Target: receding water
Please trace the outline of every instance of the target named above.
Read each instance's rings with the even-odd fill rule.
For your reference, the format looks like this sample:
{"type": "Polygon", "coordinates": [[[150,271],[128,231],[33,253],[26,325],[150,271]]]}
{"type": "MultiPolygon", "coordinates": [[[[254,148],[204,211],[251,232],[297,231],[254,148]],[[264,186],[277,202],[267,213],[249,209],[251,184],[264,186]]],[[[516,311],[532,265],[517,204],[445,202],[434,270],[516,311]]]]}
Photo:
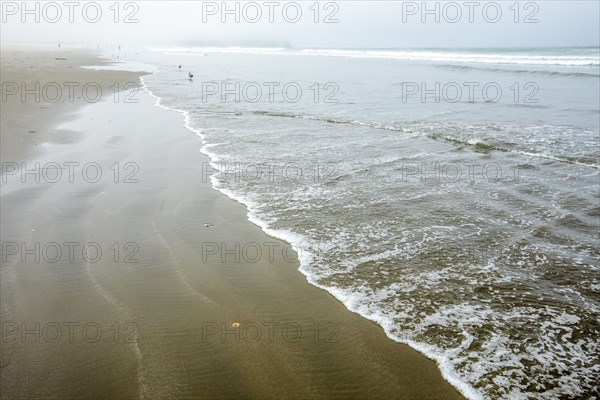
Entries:
{"type": "Polygon", "coordinates": [[[271,234],[294,243],[301,255],[301,270],[312,283],[329,291],[349,308],[380,324],[392,339],[407,343],[437,361],[445,377],[469,397],[550,399],[599,397],[600,274],[599,270],[600,180],[600,66],[598,49],[581,49],[368,51],[257,49],[163,49],[137,57],[142,61],[160,66],[159,71],[143,80],[164,106],[186,112],[188,126],[203,137],[203,150],[214,160],[212,182],[222,192],[248,205],[251,219],[271,234]]]}

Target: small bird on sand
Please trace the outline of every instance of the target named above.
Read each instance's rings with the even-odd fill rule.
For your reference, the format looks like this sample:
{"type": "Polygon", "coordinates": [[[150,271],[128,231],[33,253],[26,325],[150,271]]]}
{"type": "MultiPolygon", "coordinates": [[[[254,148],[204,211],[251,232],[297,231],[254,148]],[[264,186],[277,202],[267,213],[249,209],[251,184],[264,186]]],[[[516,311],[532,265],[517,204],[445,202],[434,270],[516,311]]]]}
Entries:
{"type": "Polygon", "coordinates": [[[178,68],[179,69],[181,70],[182,66],[183,65],[179,65],[178,68]]]}
{"type": "Polygon", "coordinates": [[[194,75],[190,72],[188,74],[190,80],[192,80],[194,75]]]}

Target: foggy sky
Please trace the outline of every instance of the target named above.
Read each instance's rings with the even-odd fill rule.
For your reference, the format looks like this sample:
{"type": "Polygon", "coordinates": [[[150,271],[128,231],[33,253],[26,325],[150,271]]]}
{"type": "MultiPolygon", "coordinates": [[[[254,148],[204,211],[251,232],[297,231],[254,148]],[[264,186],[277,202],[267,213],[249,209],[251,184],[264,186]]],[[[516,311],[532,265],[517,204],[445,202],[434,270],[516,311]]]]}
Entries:
{"type": "Polygon", "coordinates": [[[427,2],[427,9],[440,12],[423,15],[423,2],[381,1],[350,1],[320,2],[318,17],[312,7],[315,1],[297,2],[287,7],[285,16],[282,8],[289,2],[229,2],[226,6],[235,13],[223,15],[223,1],[209,2],[192,1],[172,2],[150,1],[120,2],[118,16],[110,7],[114,2],[76,2],[68,6],[65,1],[47,2],[27,2],[29,14],[25,13],[20,2],[2,1],[1,43],[22,42],[56,42],[89,45],[184,46],[234,45],[245,46],[288,46],[296,48],[388,48],[437,47],[535,47],[598,46],[600,42],[600,1],[520,1],[518,15],[511,7],[515,1],[483,1],[427,2]],[[294,24],[296,4],[300,4],[302,14],[294,24]],[[325,16],[332,13],[332,23],[324,23],[325,16]],[[98,7],[101,13],[93,23],[98,7]],[[123,22],[129,14],[132,23],[123,22]],[[240,22],[235,22],[236,14],[240,16],[240,22]],[[531,23],[523,22],[528,15],[531,23]],[[269,10],[273,20],[269,22],[269,10]],[[499,8],[502,14],[495,14],[499,8]]]}

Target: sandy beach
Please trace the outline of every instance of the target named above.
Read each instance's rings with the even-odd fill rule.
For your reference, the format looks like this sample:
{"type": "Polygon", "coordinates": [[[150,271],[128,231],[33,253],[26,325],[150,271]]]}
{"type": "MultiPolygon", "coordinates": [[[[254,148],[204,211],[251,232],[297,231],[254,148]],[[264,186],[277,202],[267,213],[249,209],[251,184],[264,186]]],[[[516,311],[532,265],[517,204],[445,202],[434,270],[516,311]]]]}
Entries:
{"type": "Polygon", "coordinates": [[[102,99],[93,103],[77,96],[54,103],[11,94],[2,100],[2,226],[1,311],[2,325],[1,378],[2,398],[108,398],[115,399],[148,398],[194,399],[198,398],[391,399],[453,399],[462,397],[441,375],[434,362],[406,346],[390,340],[379,326],[351,312],[326,292],[310,285],[299,271],[297,258],[288,245],[268,236],[248,221],[246,208],[213,189],[206,175],[209,158],[200,153],[200,139],[184,127],[182,114],[157,107],[155,98],[141,88],[138,80],[142,73],[88,70],[80,66],[104,64],[91,52],[79,50],[2,48],[2,87],[4,96],[7,83],[28,84],[56,82],[94,82],[103,89],[102,99]],[[123,89],[131,81],[140,86],[136,93],[123,89]],[[127,93],[138,102],[125,102],[127,93]],[[114,83],[121,95],[115,99],[114,83]]]}

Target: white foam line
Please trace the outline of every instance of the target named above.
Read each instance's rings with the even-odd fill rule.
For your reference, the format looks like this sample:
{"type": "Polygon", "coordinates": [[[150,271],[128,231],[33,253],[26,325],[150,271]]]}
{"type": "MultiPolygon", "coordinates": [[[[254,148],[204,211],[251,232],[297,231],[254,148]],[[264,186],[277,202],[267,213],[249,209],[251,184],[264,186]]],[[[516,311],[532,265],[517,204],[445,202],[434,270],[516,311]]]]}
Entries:
{"type": "Polygon", "coordinates": [[[567,66],[598,67],[600,59],[597,55],[575,55],[571,56],[547,54],[538,55],[516,54],[473,53],[408,50],[359,50],[337,49],[303,49],[269,48],[219,47],[193,47],[191,48],[156,48],[151,50],[165,52],[169,54],[184,54],[189,56],[204,55],[204,53],[221,54],[245,54],[291,56],[326,57],[340,57],[362,59],[388,59],[410,61],[450,62],[492,64],[558,66],[567,66]]]}
{"type": "MultiPolygon", "coordinates": [[[[100,70],[122,71],[129,72],[140,72],[155,73],[158,69],[157,67],[152,65],[138,62],[128,61],[115,61],[114,59],[110,59],[110,61],[117,64],[97,66],[82,66],[83,69],[100,70]]],[[[104,57],[108,59],[108,57],[104,57]]]]}
{"type": "Polygon", "coordinates": [[[549,155],[542,153],[534,153],[525,151],[517,150],[512,150],[510,151],[519,154],[533,157],[546,159],[568,163],[582,166],[589,167],[596,169],[600,169],[600,164],[590,164],[581,162],[574,160],[569,160],[559,156],[555,156],[549,155]]]}
{"type": "Polygon", "coordinates": [[[381,326],[388,337],[392,340],[396,342],[405,344],[436,362],[443,378],[458,390],[465,397],[472,400],[485,400],[484,396],[478,392],[468,383],[463,381],[453,368],[451,362],[449,362],[443,354],[436,350],[434,346],[409,340],[404,340],[396,336],[391,332],[392,324],[379,314],[370,314],[354,306],[351,300],[351,296],[346,295],[343,290],[336,288],[324,286],[316,282],[301,266],[300,271],[306,276],[309,283],[330,293],[351,311],[381,326]]]}
{"type": "MultiPolygon", "coordinates": [[[[328,292],[344,305],[348,310],[376,323],[382,327],[388,338],[396,342],[405,344],[436,362],[443,378],[458,390],[465,397],[472,400],[484,400],[483,396],[479,393],[468,383],[463,381],[453,368],[450,362],[445,359],[444,355],[437,351],[433,346],[408,340],[402,340],[391,333],[392,325],[379,315],[372,315],[358,309],[352,305],[351,298],[340,289],[321,285],[310,275],[307,268],[315,257],[310,252],[302,250],[298,245],[306,241],[302,236],[289,231],[271,229],[267,222],[260,219],[255,212],[254,203],[240,196],[235,195],[232,191],[222,187],[215,176],[211,176],[211,183],[213,188],[229,198],[244,205],[248,211],[247,216],[250,222],[260,227],[265,234],[288,243],[299,253],[298,257],[300,262],[299,270],[306,278],[310,284],[328,292]]],[[[152,97],[156,99],[155,106],[163,109],[180,113],[184,118],[183,126],[201,138],[203,145],[200,152],[211,158],[211,162],[218,162],[216,155],[206,149],[212,145],[206,143],[205,136],[202,131],[191,126],[191,120],[189,112],[161,105],[162,99],[151,91],[145,83],[144,77],[140,77],[142,88],[152,97]]]]}

